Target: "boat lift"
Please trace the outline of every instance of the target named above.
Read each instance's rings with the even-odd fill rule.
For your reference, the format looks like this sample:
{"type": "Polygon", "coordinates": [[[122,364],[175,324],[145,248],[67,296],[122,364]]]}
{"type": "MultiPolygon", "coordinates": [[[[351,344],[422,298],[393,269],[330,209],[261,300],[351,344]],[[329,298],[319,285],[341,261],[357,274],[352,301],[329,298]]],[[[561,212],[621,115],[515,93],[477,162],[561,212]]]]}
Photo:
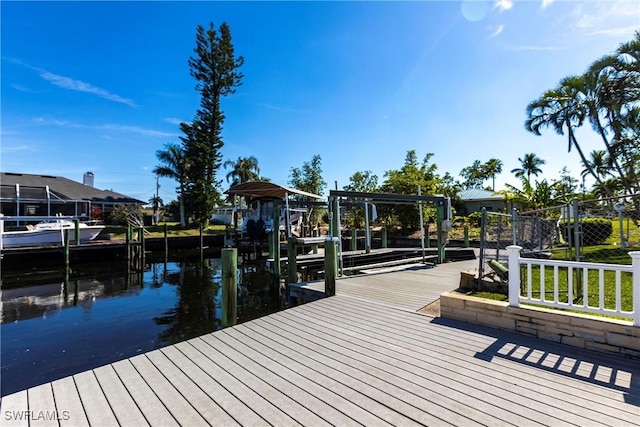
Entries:
{"type": "MultiPolygon", "coordinates": [[[[436,219],[437,233],[438,263],[443,263],[445,258],[446,233],[451,230],[451,205],[450,198],[443,196],[431,196],[421,195],[420,187],[417,195],[410,195],[330,190],[328,201],[329,205],[329,212],[330,232],[331,236],[340,238],[341,234],[340,225],[340,200],[345,199],[355,202],[364,203],[365,225],[365,250],[370,253],[370,243],[371,239],[369,227],[369,204],[403,204],[418,205],[419,209],[421,229],[421,244],[423,259],[425,261],[425,234],[421,208],[424,203],[434,204],[438,210],[436,219]]],[[[342,251],[339,247],[339,264],[342,271],[342,251]]]]}

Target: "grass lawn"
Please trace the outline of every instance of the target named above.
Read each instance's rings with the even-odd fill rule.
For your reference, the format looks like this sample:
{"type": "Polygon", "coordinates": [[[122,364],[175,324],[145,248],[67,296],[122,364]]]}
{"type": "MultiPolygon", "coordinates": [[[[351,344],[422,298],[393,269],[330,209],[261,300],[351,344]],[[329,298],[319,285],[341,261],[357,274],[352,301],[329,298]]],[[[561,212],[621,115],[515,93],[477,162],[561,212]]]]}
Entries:
{"type": "MultiPolygon", "coordinates": [[[[603,244],[584,247],[581,250],[581,260],[587,262],[630,265],[633,259],[627,253],[633,251],[640,251],[640,230],[631,220],[623,219],[623,234],[627,243],[625,249],[620,248],[620,223],[618,219],[612,220],[613,231],[603,244]]],[[[545,267],[544,284],[540,284],[540,266],[531,266],[532,297],[538,298],[543,290],[547,300],[554,300],[554,285],[553,268],[545,267]]],[[[616,273],[612,271],[605,271],[604,276],[604,308],[616,310],[616,273]]],[[[632,273],[622,272],[620,276],[621,310],[630,312],[633,308],[632,297],[632,273]]],[[[586,295],[588,306],[599,307],[600,294],[599,283],[599,271],[591,269],[588,273],[586,295]]],[[[574,304],[581,304],[584,300],[582,295],[584,291],[584,274],[582,269],[574,269],[572,272],[574,304]]],[[[558,297],[560,302],[568,302],[569,272],[568,268],[558,268],[558,297]]],[[[565,250],[553,251],[552,260],[575,260],[575,251],[565,250]]],[[[507,301],[507,296],[502,294],[485,292],[471,292],[470,295],[489,299],[507,301]]],[[[526,266],[521,267],[521,279],[523,284],[523,292],[526,292],[527,274],[526,266]]]]}
{"type": "MultiPolygon", "coordinates": [[[[184,229],[181,228],[179,223],[171,222],[167,224],[167,233],[168,237],[193,236],[199,236],[199,227],[184,229]]],[[[102,233],[107,233],[112,234],[114,239],[124,239],[126,236],[127,227],[118,225],[107,225],[102,233]]],[[[164,237],[164,223],[160,223],[159,225],[153,226],[145,226],[146,233],[145,238],[154,237],[164,237]]],[[[207,229],[203,230],[203,234],[208,235],[217,235],[224,234],[226,229],[226,225],[210,225],[207,229]]],[[[136,231],[134,231],[135,236],[136,231]]]]}

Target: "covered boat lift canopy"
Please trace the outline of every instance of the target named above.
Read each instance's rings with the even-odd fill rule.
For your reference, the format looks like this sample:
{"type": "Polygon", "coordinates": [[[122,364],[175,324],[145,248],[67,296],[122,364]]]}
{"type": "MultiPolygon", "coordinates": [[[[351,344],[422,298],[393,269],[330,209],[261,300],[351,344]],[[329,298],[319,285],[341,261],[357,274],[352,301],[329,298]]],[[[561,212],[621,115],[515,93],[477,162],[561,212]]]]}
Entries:
{"type": "Polygon", "coordinates": [[[283,200],[287,199],[288,196],[297,195],[304,196],[315,199],[321,199],[322,196],[293,188],[282,186],[271,182],[261,181],[251,181],[243,183],[230,187],[224,194],[243,196],[251,198],[265,197],[276,198],[283,200]]]}

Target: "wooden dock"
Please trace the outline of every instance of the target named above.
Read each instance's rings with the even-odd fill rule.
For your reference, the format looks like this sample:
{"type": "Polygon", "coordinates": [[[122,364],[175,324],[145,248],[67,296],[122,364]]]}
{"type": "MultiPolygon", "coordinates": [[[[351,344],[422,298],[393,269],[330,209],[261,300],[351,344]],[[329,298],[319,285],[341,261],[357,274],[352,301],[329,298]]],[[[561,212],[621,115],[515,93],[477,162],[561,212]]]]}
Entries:
{"type": "Polygon", "coordinates": [[[463,263],[337,280],[337,295],[290,309],[246,323],[3,397],[0,402],[1,426],[26,425],[95,426],[128,425],[247,426],[347,425],[414,425],[621,426],[640,425],[640,367],[637,361],[570,347],[525,336],[419,314],[415,310],[433,301],[442,290],[456,289],[460,270],[476,266],[463,263]]]}

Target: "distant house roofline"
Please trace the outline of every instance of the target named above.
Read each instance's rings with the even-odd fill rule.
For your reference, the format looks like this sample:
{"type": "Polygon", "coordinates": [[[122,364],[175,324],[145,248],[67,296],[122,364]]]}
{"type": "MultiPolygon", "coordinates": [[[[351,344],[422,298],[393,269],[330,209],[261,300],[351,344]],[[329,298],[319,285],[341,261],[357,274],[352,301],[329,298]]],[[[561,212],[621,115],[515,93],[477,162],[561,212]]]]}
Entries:
{"type": "Polygon", "coordinates": [[[93,203],[114,203],[137,204],[145,204],[146,202],[109,190],[101,190],[91,186],[60,176],[31,174],[10,172],[0,172],[0,185],[2,198],[8,198],[7,195],[11,188],[21,187],[25,188],[44,188],[48,187],[50,192],[54,194],[57,198],[65,200],[78,200],[89,201],[93,203]]]}

